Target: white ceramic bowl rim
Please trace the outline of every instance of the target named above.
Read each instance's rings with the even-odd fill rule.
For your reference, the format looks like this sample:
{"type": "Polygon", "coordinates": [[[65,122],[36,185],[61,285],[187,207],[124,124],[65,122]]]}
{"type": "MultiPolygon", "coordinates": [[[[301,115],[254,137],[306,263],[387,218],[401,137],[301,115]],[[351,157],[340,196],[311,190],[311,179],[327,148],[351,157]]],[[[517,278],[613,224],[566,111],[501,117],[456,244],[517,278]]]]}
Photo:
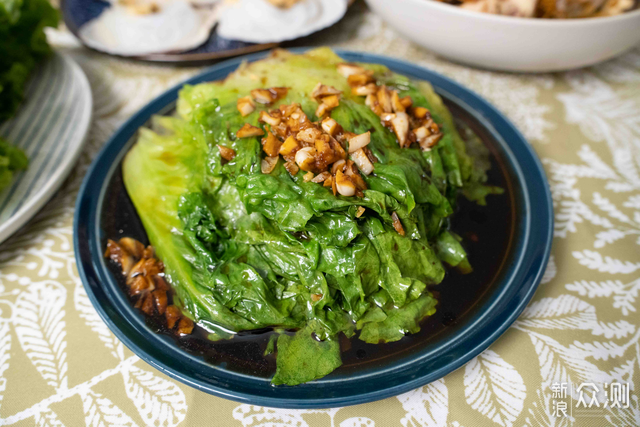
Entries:
{"type": "Polygon", "coordinates": [[[538,18],[529,18],[499,15],[481,12],[466,10],[454,5],[448,4],[435,0],[406,0],[418,4],[423,4],[428,3],[430,7],[439,8],[444,11],[448,11],[455,14],[471,16],[488,21],[510,23],[521,25],[540,26],[583,26],[603,24],[621,20],[632,19],[640,15],[640,9],[635,10],[612,16],[564,19],[538,18]]]}

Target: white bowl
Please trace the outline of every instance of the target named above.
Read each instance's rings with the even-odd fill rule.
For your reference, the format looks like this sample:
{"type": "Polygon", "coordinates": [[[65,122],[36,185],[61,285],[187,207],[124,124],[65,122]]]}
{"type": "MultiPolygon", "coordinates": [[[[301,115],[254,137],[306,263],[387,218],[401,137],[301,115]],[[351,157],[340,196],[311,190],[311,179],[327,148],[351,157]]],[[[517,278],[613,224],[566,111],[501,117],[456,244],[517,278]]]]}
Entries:
{"type": "Polygon", "coordinates": [[[416,43],[454,61],[490,69],[533,72],[560,71],[592,65],[613,57],[640,43],[640,9],[616,16],[578,19],[544,19],[501,16],[471,11],[432,0],[366,0],[372,10],[381,16],[394,29],[416,43]]]}

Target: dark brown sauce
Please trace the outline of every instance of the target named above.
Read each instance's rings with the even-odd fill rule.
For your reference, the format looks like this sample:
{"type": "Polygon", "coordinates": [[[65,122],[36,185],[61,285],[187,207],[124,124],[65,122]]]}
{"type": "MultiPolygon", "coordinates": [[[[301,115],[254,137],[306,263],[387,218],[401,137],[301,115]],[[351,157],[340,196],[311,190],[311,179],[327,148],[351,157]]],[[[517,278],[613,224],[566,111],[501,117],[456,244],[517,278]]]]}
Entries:
{"type": "MultiPolygon", "coordinates": [[[[515,224],[516,213],[512,188],[509,182],[507,168],[491,142],[490,137],[482,126],[456,106],[447,104],[456,118],[464,118],[464,123],[480,136],[491,151],[492,168],[489,172],[489,183],[504,188],[505,194],[498,196],[489,196],[487,206],[479,206],[460,197],[458,203],[457,211],[452,218],[452,230],[461,235],[473,269],[472,273],[464,275],[453,269],[448,269],[445,279],[438,285],[429,288],[438,298],[437,312],[423,322],[419,333],[407,336],[398,342],[374,345],[352,338],[341,337],[341,344],[343,365],[336,372],[343,375],[382,364],[421,350],[436,340],[455,330],[492,289],[509,259],[509,252],[515,224]]],[[[209,363],[249,375],[268,378],[275,372],[275,355],[263,355],[273,331],[268,330],[241,332],[232,339],[213,342],[207,339],[207,331],[197,325],[192,335],[179,338],[173,332],[167,331],[162,318],[152,316],[146,318],[147,325],[154,331],[171,336],[182,349],[199,356],[209,363]]],[[[122,174],[119,166],[108,186],[101,222],[105,238],[117,239],[128,235],[148,245],[146,233],[122,182],[122,174]]],[[[109,261],[109,267],[126,293],[126,287],[119,266],[109,261]]]]}
{"type": "MultiPolygon", "coordinates": [[[[492,287],[493,283],[498,279],[507,256],[511,240],[513,222],[510,196],[507,190],[502,196],[489,196],[487,206],[479,206],[459,196],[457,210],[452,219],[452,230],[463,237],[463,245],[467,251],[474,272],[462,274],[456,269],[448,268],[444,280],[439,284],[429,288],[437,297],[436,313],[422,322],[420,332],[406,336],[398,342],[382,344],[368,344],[358,339],[352,339],[350,348],[342,353],[343,366],[339,369],[361,369],[420,350],[448,331],[456,327],[492,287]]],[[[493,158],[489,182],[507,189],[506,178],[493,158]]]]}

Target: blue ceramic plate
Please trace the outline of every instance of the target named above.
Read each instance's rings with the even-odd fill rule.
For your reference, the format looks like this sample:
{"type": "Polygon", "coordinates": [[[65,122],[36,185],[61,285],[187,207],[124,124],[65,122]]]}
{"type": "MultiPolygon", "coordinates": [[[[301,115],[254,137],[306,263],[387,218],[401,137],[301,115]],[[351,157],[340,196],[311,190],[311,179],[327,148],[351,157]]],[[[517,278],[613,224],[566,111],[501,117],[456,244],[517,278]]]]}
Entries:
{"type": "MultiPolygon", "coordinates": [[[[502,183],[507,190],[503,196],[493,196],[488,204],[509,202],[506,217],[510,226],[479,240],[479,250],[469,252],[472,264],[475,256],[485,256],[494,241],[507,239],[508,243],[498,259],[493,259],[494,270],[483,276],[486,283],[474,283],[474,276],[463,276],[462,287],[470,291],[459,292],[453,298],[446,295],[446,287],[455,287],[455,274],[448,276],[442,284],[441,305],[433,318],[447,326],[430,335],[433,324],[422,327],[427,332],[403,338],[412,344],[388,357],[363,358],[363,363],[342,367],[321,380],[292,387],[272,387],[268,376],[232,371],[226,363],[208,363],[201,357],[185,350],[171,337],[153,332],[140,312],[134,309],[102,255],[106,239],[143,233],[134,214],[123,214],[129,202],[121,183],[120,170],[121,160],[135,140],[138,128],[146,124],[152,115],[170,112],[174,107],[181,85],[173,88],[154,100],[131,118],[116,132],[95,160],[85,179],[77,200],[74,227],[74,240],[78,269],[91,301],[107,325],[122,342],[145,361],[166,374],[195,388],[218,396],[256,405],[290,408],[321,408],[359,404],[389,397],[417,388],[442,377],[463,365],[490,345],[515,321],[533,295],[546,267],[551,247],[553,222],[551,197],[544,172],[534,152],[523,137],[503,115],[475,93],[440,75],[406,62],[368,54],[338,51],[346,61],[380,63],[399,73],[430,82],[445,101],[455,117],[474,129],[493,154],[494,169],[503,171],[502,183]],[[485,289],[464,312],[456,312],[455,304],[476,287],[485,289]]],[[[185,83],[192,84],[223,79],[245,60],[252,61],[263,58],[266,54],[256,54],[215,65],[185,83]]],[[[488,220],[480,211],[475,219],[488,220]]],[[[356,359],[365,355],[359,349],[356,359]]]]}

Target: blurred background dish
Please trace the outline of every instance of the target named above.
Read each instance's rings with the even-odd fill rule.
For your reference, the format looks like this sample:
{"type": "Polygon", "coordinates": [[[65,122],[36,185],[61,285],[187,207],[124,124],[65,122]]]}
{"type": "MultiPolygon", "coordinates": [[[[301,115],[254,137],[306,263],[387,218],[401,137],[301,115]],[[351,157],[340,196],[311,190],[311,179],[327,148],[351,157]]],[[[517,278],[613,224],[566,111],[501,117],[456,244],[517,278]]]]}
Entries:
{"type": "Polygon", "coordinates": [[[509,16],[502,16],[468,10],[431,0],[366,0],[369,6],[394,29],[416,43],[446,58],[462,63],[485,68],[510,71],[539,72],[559,71],[588,66],[611,58],[640,43],[640,9],[614,16],[577,19],[534,19],[509,16]]]}
{"type": "Polygon", "coordinates": [[[78,156],[89,127],[92,109],[92,96],[88,82],[81,69],[70,58],[55,53],[49,45],[44,31],[45,27],[57,27],[59,20],[58,12],[45,0],[24,0],[19,2],[0,2],[0,243],[31,219],[53,195],[70,171],[78,156]]]}
{"type": "MultiPolygon", "coordinates": [[[[58,25],[58,12],[45,0],[26,0],[12,3],[0,2],[0,124],[14,116],[24,101],[26,86],[34,70],[53,53],[48,43],[44,31],[44,27],[54,27],[58,25]]],[[[28,167],[29,161],[27,156],[21,148],[13,145],[11,141],[7,140],[0,135],[0,194],[7,194],[3,190],[13,182],[14,176],[28,167]]]]}
{"type": "Polygon", "coordinates": [[[60,0],[60,9],[67,28],[87,46],[105,53],[158,62],[184,62],[207,61],[230,57],[272,48],[280,42],[300,38],[333,25],[343,17],[347,8],[355,0],[109,0],[60,0]]]}
{"type": "Polygon", "coordinates": [[[472,11],[502,15],[533,18],[568,19],[613,16],[632,11],[638,7],[638,0],[436,0],[438,1],[472,11]]]}
{"type": "MultiPolygon", "coordinates": [[[[212,32],[203,44],[193,49],[177,53],[160,53],[144,55],[140,59],[159,62],[187,62],[213,60],[259,51],[271,48],[276,44],[263,44],[247,43],[223,38],[212,32]]],[[[67,27],[78,38],[80,28],[92,20],[97,18],[104,10],[110,6],[110,2],[99,0],[60,0],[60,9],[63,19],[67,27]]]]}
{"type": "Polygon", "coordinates": [[[24,100],[14,117],[0,125],[0,138],[5,138],[23,151],[29,159],[29,167],[16,175],[10,185],[0,192],[0,242],[5,240],[33,217],[54,194],[72,169],[80,153],[90,124],[93,104],[90,86],[81,68],[66,55],[56,53],[39,65],[26,88],[24,100]]]}
{"type": "Polygon", "coordinates": [[[90,47],[108,53],[127,56],[140,56],[148,54],[185,51],[196,48],[206,42],[217,19],[217,13],[215,5],[196,6],[186,1],[174,1],[161,3],[140,1],[136,2],[115,1],[95,18],[81,26],[78,33],[79,38],[90,47]]]}
{"type": "Polygon", "coordinates": [[[347,0],[238,0],[231,2],[226,2],[221,8],[217,33],[226,38],[248,42],[262,43],[267,42],[281,42],[302,37],[323,29],[339,21],[346,14],[347,0]],[[278,7],[274,3],[283,5],[278,7]]]}

